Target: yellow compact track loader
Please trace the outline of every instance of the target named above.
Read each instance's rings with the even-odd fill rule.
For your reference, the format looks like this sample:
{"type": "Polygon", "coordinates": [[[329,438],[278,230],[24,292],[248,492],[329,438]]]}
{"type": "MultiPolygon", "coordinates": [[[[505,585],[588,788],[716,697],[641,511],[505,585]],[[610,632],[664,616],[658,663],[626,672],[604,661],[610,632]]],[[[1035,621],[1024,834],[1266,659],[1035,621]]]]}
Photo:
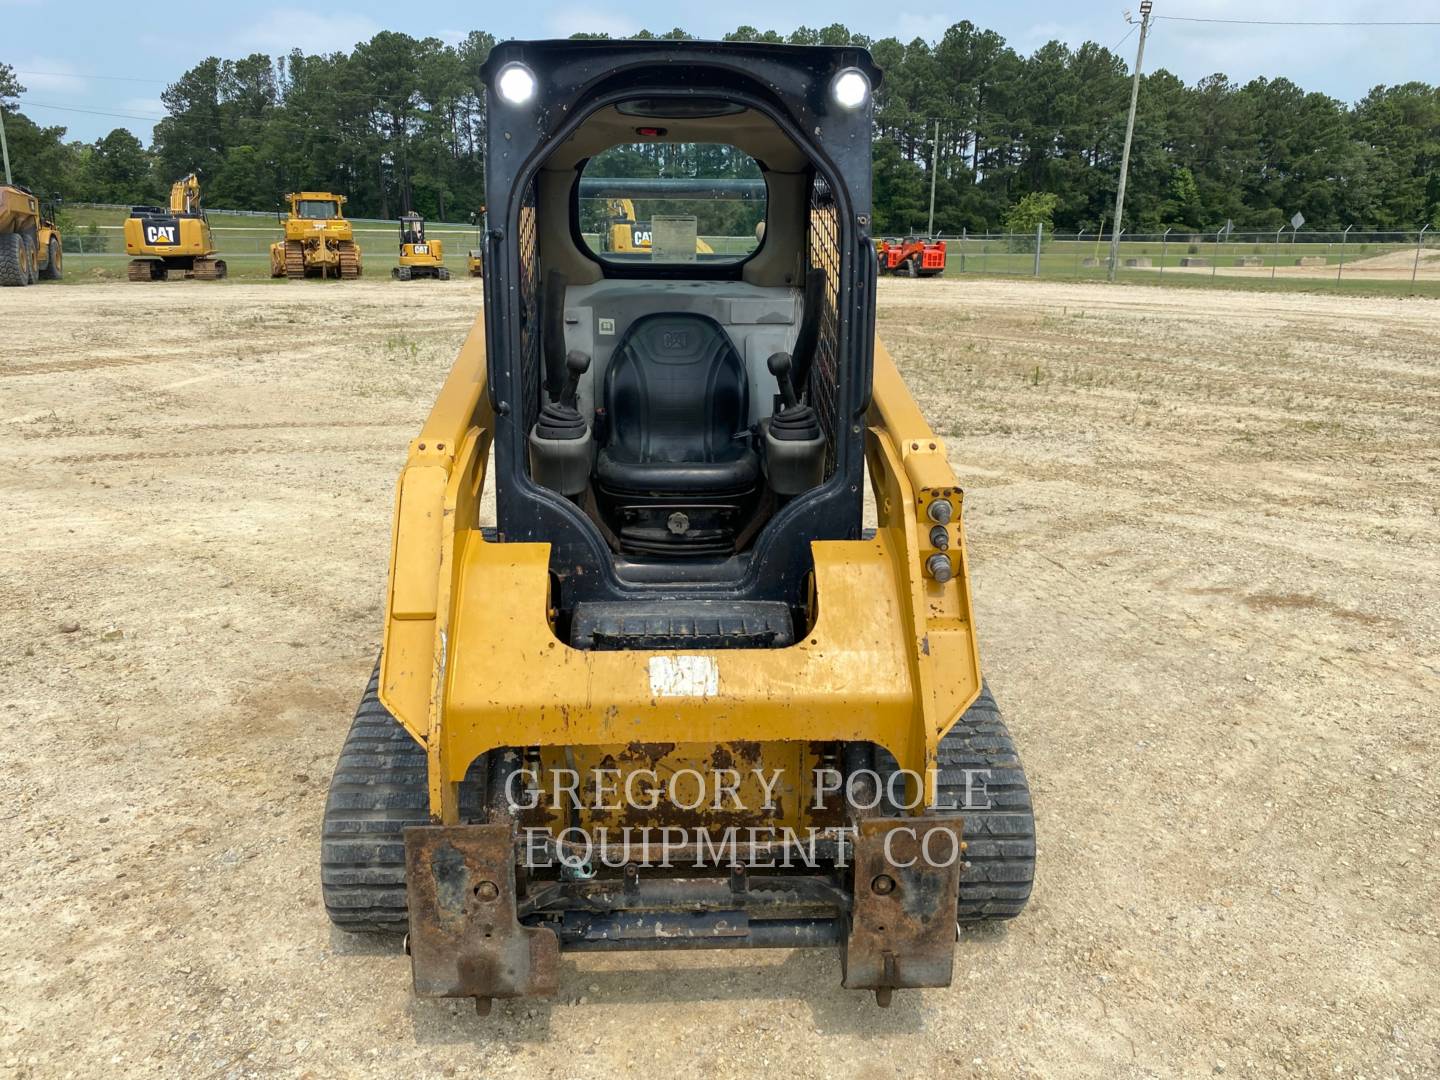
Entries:
{"type": "Polygon", "coordinates": [[[396,280],[407,281],[419,278],[434,278],[438,280],[449,280],[450,274],[443,262],[443,242],[438,240],[427,241],[425,233],[425,222],[419,214],[409,213],[400,218],[400,249],[399,266],[392,268],[392,275],[396,280]]]}
{"type": "Polygon", "coordinates": [[[352,224],[343,215],[344,195],[309,191],[288,194],[289,216],[282,219],[284,238],[270,247],[271,278],[335,277],[344,280],[358,279],[363,271],[361,251],[355,241],[352,224]]]}
{"type": "Polygon", "coordinates": [[[0,286],[22,286],[36,283],[41,280],[59,280],[63,273],[62,241],[58,228],[39,200],[29,189],[16,185],[0,184],[0,286]]]}
{"type": "Polygon", "coordinates": [[[216,253],[211,229],[201,203],[201,191],[198,177],[192,173],[172,184],[168,209],[154,206],[134,206],[124,226],[126,253],[133,257],[127,268],[129,281],[163,281],[181,277],[203,280],[223,280],[227,275],[226,262],[213,257],[216,253]]]}
{"type": "Polygon", "coordinates": [[[397,484],[382,651],[334,773],[322,829],[322,893],[330,916],[342,929],[405,932],[417,995],[473,998],[483,1013],[494,999],[557,993],[562,951],[837,947],[844,986],[872,991],[883,1006],[896,989],[950,984],[958,923],[1011,918],[1026,905],[1035,868],[1034,825],[1025,774],[979,668],[957,476],[875,331],[877,267],[871,234],[871,93],[882,76],[864,49],[670,41],[573,40],[498,44],[483,69],[488,91],[484,308],[415,440],[397,484]],[[745,209],[697,206],[688,231],[726,237],[725,252],[698,253],[680,228],[644,255],[593,250],[577,223],[582,176],[598,156],[616,147],[695,188],[761,174],[765,192],[745,209]],[[495,526],[480,520],[487,485],[494,490],[495,526]],[[875,527],[865,526],[866,474],[874,496],[875,527]]]}

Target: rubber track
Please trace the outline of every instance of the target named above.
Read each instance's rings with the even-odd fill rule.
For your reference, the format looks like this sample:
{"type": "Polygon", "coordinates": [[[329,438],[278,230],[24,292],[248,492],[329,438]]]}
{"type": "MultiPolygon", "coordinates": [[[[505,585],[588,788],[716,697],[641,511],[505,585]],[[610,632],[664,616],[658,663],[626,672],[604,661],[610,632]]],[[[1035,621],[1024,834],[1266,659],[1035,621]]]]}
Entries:
{"type": "MultiPolygon", "coordinates": [[[[357,710],[331,782],[322,828],[321,881],[324,902],[332,923],[345,930],[361,932],[401,933],[407,928],[403,828],[429,823],[426,753],[378,699],[378,664],[357,710]]],[[[478,815],[478,792],[474,783],[461,784],[461,818],[478,815]]]]}
{"type": "Polygon", "coordinates": [[[964,806],[965,770],[988,770],[982,797],[977,777],[974,794],[979,801],[990,800],[989,810],[963,810],[967,866],[961,880],[957,919],[963,923],[1008,919],[1021,914],[1031,894],[1035,868],[1035,830],[1031,797],[1020,759],[988,685],[983,684],[980,695],[942,740],[939,749],[939,793],[941,803],[964,806]]]}

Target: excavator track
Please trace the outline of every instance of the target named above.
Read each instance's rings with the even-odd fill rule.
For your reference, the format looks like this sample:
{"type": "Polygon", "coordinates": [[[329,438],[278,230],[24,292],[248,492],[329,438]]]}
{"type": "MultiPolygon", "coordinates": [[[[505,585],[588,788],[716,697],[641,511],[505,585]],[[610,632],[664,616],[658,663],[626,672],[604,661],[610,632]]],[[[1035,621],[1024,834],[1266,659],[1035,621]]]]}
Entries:
{"type": "Polygon", "coordinates": [[[290,279],[301,279],[305,276],[304,245],[299,241],[285,241],[285,269],[286,277],[290,279]]]}
{"type": "Polygon", "coordinates": [[[208,281],[221,280],[227,277],[227,267],[225,261],[206,258],[196,258],[193,264],[193,275],[195,279],[208,281]]]}
{"type": "Polygon", "coordinates": [[[145,259],[136,259],[130,261],[127,267],[127,277],[130,282],[145,282],[166,280],[167,276],[165,265],[157,261],[145,259]]]}
{"type": "Polygon", "coordinates": [[[362,270],[359,251],[353,241],[340,241],[337,246],[339,259],[340,275],[341,280],[352,280],[360,277],[362,270]]]}

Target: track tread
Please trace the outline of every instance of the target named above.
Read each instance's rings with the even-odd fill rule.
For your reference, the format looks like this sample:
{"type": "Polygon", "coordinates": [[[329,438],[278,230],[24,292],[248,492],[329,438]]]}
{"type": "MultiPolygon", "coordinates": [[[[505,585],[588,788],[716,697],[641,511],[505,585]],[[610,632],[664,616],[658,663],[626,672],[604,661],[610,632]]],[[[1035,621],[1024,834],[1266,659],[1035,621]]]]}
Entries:
{"type": "Polygon", "coordinates": [[[1035,866],[1035,827],[1030,793],[1018,754],[988,685],[982,683],[981,694],[940,742],[938,788],[941,801],[964,806],[964,769],[983,769],[991,771],[984,790],[992,805],[989,810],[963,810],[967,865],[961,879],[957,919],[961,922],[981,922],[1013,918],[1022,912],[1032,892],[1035,866]]]}
{"type": "Polygon", "coordinates": [[[285,275],[288,279],[295,280],[303,279],[305,275],[304,244],[300,241],[286,241],[284,249],[285,265],[285,275]]]}
{"type": "MultiPolygon", "coordinates": [[[[378,700],[378,664],[361,700],[332,777],[322,828],[321,877],[323,898],[331,921],[344,931],[399,933],[407,928],[403,828],[429,823],[426,752],[378,700]]],[[[478,810],[478,790],[472,782],[461,784],[461,810],[478,810]]]]}
{"type": "Polygon", "coordinates": [[[339,261],[340,280],[351,280],[358,279],[362,273],[361,255],[357,245],[352,241],[340,241],[337,245],[339,261]]]}

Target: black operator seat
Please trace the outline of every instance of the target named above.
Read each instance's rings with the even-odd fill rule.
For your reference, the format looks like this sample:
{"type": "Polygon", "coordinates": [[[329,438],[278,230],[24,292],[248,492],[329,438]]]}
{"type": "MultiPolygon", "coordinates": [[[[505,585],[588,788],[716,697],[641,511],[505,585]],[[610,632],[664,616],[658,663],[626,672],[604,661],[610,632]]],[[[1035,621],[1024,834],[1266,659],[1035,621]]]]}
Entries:
{"type": "Polygon", "coordinates": [[[714,319],[690,312],[645,315],[630,326],[612,355],[605,375],[602,400],[610,423],[607,445],[599,452],[596,469],[601,485],[613,491],[664,496],[688,495],[707,496],[744,492],[756,486],[761,468],[748,431],[749,390],[745,367],[724,329],[714,319]]]}

